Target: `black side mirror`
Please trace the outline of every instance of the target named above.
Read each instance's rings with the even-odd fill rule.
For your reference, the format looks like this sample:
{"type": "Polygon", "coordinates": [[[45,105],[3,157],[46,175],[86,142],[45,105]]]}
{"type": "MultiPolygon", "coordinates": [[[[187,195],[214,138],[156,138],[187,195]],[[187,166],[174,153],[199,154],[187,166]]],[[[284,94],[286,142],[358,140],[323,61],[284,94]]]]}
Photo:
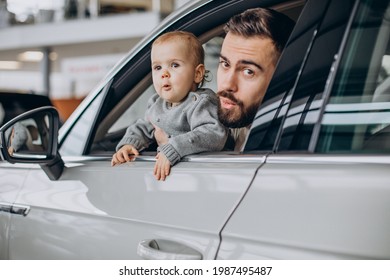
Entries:
{"type": "Polygon", "coordinates": [[[3,159],[11,163],[38,163],[42,168],[51,180],[57,180],[61,175],[64,168],[64,164],[58,152],[58,140],[59,118],[57,110],[53,107],[48,106],[35,109],[22,114],[16,117],[4,125],[0,129],[0,151],[3,159]]]}

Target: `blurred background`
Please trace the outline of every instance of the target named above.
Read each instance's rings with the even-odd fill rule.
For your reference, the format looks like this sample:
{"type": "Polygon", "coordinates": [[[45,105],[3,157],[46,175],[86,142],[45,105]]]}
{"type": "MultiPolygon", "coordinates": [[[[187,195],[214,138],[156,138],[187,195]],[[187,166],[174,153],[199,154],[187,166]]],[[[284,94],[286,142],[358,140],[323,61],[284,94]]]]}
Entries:
{"type": "Polygon", "coordinates": [[[105,75],[134,45],[147,34],[165,17],[189,0],[0,0],[0,91],[42,95],[48,97],[59,110],[61,118],[65,120],[82,100],[97,84],[105,75]]]}

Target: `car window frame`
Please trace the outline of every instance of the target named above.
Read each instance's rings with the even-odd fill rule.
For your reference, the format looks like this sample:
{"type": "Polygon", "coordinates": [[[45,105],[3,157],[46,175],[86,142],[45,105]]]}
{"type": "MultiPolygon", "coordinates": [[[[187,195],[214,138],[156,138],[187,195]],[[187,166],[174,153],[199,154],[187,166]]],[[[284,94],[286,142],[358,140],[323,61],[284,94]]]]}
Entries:
{"type": "Polygon", "coordinates": [[[62,155],[80,155],[84,154],[89,140],[90,139],[98,120],[98,114],[94,114],[94,111],[100,111],[104,100],[108,93],[113,80],[109,80],[103,87],[94,94],[89,96],[79,107],[80,114],[75,114],[71,116],[72,120],[71,122],[69,121],[65,124],[70,124],[60,136],[58,142],[59,150],[62,155]],[[94,116],[90,121],[86,121],[88,127],[82,127],[83,120],[88,119],[88,115],[94,116]],[[77,148],[77,144],[72,143],[72,137],[77,138],[80,143],[77,148]],[[73,152],[76,148],[79,152],[73,152]]]}
{"type": "MultiPolygon", "coordinates": [[[[223,4],[211,3],[215,6],[208,9],[206,4],[199,8],[196,15],[190,14],[190,20],[186,20],[187,15],[173,23],[169,28],[159,30],[155,34],[156,37],[165,32],[178,29],[188,31],[193,33],[201,39],[203,44],[207,40],[212,38],[216,34],[215,30],[220,29],[222,35],[222,27],[230,17],[223,14],[223,20],[219,18],[216,22],[209,23],[207,19],[213,16],[216,11],[221,16],[221,6],[225,9],[230,9],[235,14],[247,9],[248,7],[272,6],[288,3],[296,3],[300,4],[305,1],[300,0],[294,0],[290,1],[271,1],[262,5],[262,4],[255,1],[247,1],[240,5],[234,1],[223,2],[223,4]],[[196,27],[202,26],[202,29],[196,27]]],[[[141,49],[143,50],[137,53],[137,55],[127,62],[116,74],[113,78],[112,85],[107,94],[100,110],[99,115],[96,120],[96,123],[102,123],[114,106],[106,106],[111,102],[118,103],[131,91],[138,86],[138,82],[150,74],[150,67],[139,72],[138,65],[151,65],[144,60],[150,61],[150,47],[153,40],[146,40],[147,42],[141,49]],[[135,73],[139,76],[131,81],[129,77],[135,73]],[[114,97],[119,95],[119,98],[114,97]]],[[[106,155],[109,153],[91,153],[95,133],[98,129],[94,125],[93,132],[90,136],[83,153],[85,155],[106,155]]],[[[139,93],[133,93],[136,95],[139,93]]]]}
{"type": "MultiPolygon", "coordinates": [[[[228,14],[236,14],[253,7],[270,7],[295,5],[304,4],[305,0],[277,0],[259,3],[258,1],[252,0],[238,3],[234,0],[226,1],[216,1],[203,3],[196,9],[190,6],[190,11],[171,22],[168,19],[150,34],[138,43],[114,68],[97,88],[93,96],[88,96],[82,104],[76,110],[75,114],[71,116],[60,131],[59,143],[60,149],[70,134],[74,133],[74,127],[78,120],[87,112],[90,105],[97,96],[101,95],[102,90],[107,91],[99,107],[99,111],[94,120],[81,153],[74,154],[74,156],[90,155],[94,156],[99,154],[90,154],[90,152],[97,129],[96,125],[101,122],[113,107],[113,105],[120,101],[141,79],[149,73],[149,65],[151,64],[144,61],[150,61],[150,47],[154,37],[159,35],[164,32],[178,29],[191,32],[198,36],[216,27],[225,24],[230,17],[228,14]],[[221,12],[222,8],[230,13],[221,12]],[[219,13],[217,19],[215,19],[215,13],[219,13]],[[143,65],[142,72],[138,66],[143,65]],[[107,87],[108,80],[112,85],[107,87]],[[210,27],[210,19],[214,21],[210,27]]],[[[169,18],[175,17],[174,12],[169,18]]]]}
{"type": "MultiPolygon", "coordinates": [[[[90,144],[89,148],[84,151],[85,154],[92,155],[100,155],[111,154],[115,151],[104,151],[94,150],[93,145],[96,144],[96,141],[102,140],[109,135],[124,134],[127,126],[118,130],[114,132],[109,133],[110,128],[117,120],[124,113],[144,94],[152,85],[152,75],[151,71],[143,78],[126,94],[119,101],[108,113],[103,119],[99,121],[99,125],[95,127],[96,132],[92,135],[94,140],[90,144]]],[[[199,36],[199,40],[204,44],[217,37],[223,36],[223,25],[220,25],[212,29],[199,36]]],[[[108,93],[105,98],[110,98],[108,93]]],[[[144,110],[146,110],[146,102],[145,104],[144,110]]],[[[132,124],[129,122],[128,126],[132,124]]],[[[213,77],[214,79],[217,77],[213,77]]],[[[152,153],[153,155],[156,153],[152,153]]]]}

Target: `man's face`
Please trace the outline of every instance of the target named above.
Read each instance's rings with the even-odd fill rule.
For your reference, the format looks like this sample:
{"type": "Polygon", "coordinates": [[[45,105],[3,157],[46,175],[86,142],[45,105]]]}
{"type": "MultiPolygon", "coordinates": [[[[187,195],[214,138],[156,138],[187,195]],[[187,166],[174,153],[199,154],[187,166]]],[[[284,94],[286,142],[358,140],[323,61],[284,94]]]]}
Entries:
{"type": "Polygon", "coordinates": [[[264,96],[275,69],[275,53],[276,51],[271,39],[258,36],[247,38],[228,32],[222,46],[219,65],[217,75],[218,95],[220,100],[218,111],[219,119],[225,126],[233,128],[246,126],[251,124],[259,106],[264,96]]]}

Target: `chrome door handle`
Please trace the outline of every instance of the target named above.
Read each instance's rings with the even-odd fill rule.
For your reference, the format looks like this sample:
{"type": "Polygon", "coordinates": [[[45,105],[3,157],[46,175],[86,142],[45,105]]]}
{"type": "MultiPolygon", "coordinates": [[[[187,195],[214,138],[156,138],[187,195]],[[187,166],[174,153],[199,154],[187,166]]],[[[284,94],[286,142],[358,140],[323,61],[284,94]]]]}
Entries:
{"type": "Polygon", "coordinates": [[[0,212],[5,212],[9,213],[11,212],[12,204],[1,202],[0,203],[0,212]]]}
{"type": "Polygon", "coordinates": [[[30,210],[30,207],[28,206],[13,204],[10,213],[13,214],[21,215],[23,216],[27,216],[30,210]]]}
{"type": "Polygon", "coordinates": [[[5,203],[1,203],[0,201],[0,211],[18,215],[27,216],[30,210],[30,207],[28,206],[13,204],[5,203]]]}
{"type": "Polygon", "coordinates": [[[202,254],[192,248],[174,241],[159,239],[148,239],[142,241],[138,244],[137,253],[140,256],[145,259],[158,260],[202,260],[202,254]]]}

